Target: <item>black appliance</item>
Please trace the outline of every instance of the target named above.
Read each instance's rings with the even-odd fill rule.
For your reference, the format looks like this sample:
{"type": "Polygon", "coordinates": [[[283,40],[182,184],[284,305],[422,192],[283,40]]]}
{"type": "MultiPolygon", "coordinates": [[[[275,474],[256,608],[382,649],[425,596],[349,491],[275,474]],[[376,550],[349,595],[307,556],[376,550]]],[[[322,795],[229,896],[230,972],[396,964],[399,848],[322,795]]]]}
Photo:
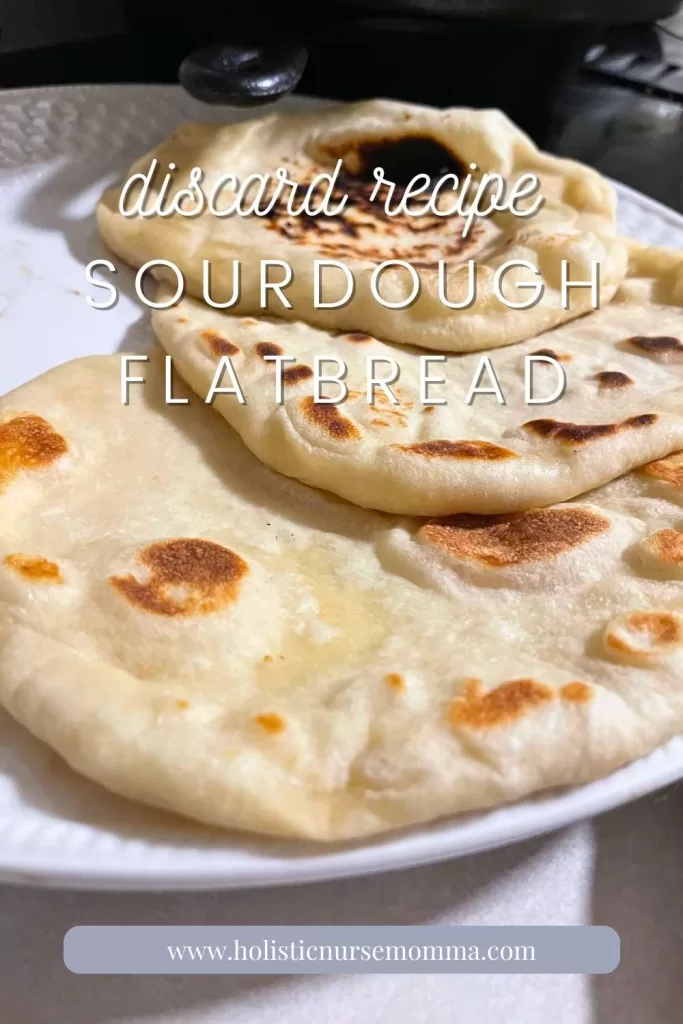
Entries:
{"type": "Polygon", "coordinates": [[[292,90],[342,100],[381,96],[439,105],[499,106],[542,143],[548,132],[553,101],[590,48],[610,26],[645,26],[676,11],[680,0],[331,0],[321,5],[309,0],[261,0],[255,4],[220,4],[198,10],[165,8],[142,0],[112,0],[102,7],[102,33],[98,36],[92,0],[64,0],[57,19],[54,0],[5,0],[0,13],[0,85],[33,85],[85,81],[177,81],[180,66],[182,82],[190,92],[211,102],[260,106],[292,90]],[[22,22],[22,52],[5,51],[6,25],[22,22]],[[43,38],[47,21],[59,32],[59,43],[45,47],[43,38]],[[41,47],[30,47],[32,16],[41,47]],[[81,21],[87,21],[89,39],[83,40],[81,21]]]}
{"type": "MultiPolygon", "coordinates": [[[[182,48],[195,47],[189,55],[178,52],[181,82],[189,92],[206,102],[261,106],[295,89],[313,95],[345,100],[384,96],[443,107],[453,105],[501,108],[540,141],[547,135],[553,102],[590,49],[608,29],[618,26],[647,25],[676,11],[679,0],[354,0],[311,7],[311,0],[291,0],[287,4],[265,0],[251,10],[243,5],[184,37],[182,48]]],[[[154,20],[145,4],[129,2],[129,18],[144,36],[154,32],[154,20]]]]}

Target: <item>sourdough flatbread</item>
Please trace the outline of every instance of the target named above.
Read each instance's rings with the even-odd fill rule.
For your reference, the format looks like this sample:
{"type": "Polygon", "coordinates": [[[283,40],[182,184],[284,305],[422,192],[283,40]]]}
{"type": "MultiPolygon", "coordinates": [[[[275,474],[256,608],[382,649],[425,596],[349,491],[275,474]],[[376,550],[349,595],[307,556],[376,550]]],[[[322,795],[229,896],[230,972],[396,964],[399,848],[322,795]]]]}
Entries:
{"type": "MultiPolygon", "coordinates": [[[[449,357],[429,365],[428,374],[447,381],[428,388],[428,398],[448,401],[446,405],[426,406],[421,402],[420,352],[386,344],[361,333],[331,334],[300,323],[228,316],[191,299],[152,315],[155,331],[177,370],[201,397],[207,397],[221,359],[228,357],[246,401],[243,405],[234,394],[215,393],[211,401],[260,459],[280,472],[335,493],[363,507],[416,515],[440,515],[458,512],[506,513],[568,499],[683,446],[683,254],[633,246],[629,278],[610,306],[546,334],[490,356],[490,368],[481,368],[482,354],[449,357]],[[555,359],[567,375],[567,391],[554,405],[526,405],[524,379],[529,354],[555,359]],[[348,399],[336,406],[314,402],[315,357],[335,356],[347,364],[348,399]],[[395,359],[401,375],[390,388],[399,405],[377,388],[374,405],[367,404],[367,359],[377,359],[376,373],[387,378],[392,368],[381,360],[395,359]],[[478,394],[468,406],[465,400],[481,366],[480,386],[491,388],[494,370],[501,394],[478,394]],[[294,360],[283,364],[282,405],[276,402],[274,354],[294,360]]],[[[552,362],[532,363],[535,397],[555,394],[559,378],[552,362]]],[[[220,385],[233,385],[224,362],[220,385]]],[[[338,396],[338,388],[330,386],[329,397],[338,396]]]]}
{"type": "Polygon", "coordinates": [[[683,729],[683,461],[679,454],[566,505],[508,519],[463,516],[432,522],[399,520],[359,509],[267,470],[224,421],[196,399],[184,406],[166,406],[159,356],[138,367],[148,383],[132,387],[129,407],[119,404],[120,359],[97,356],[61,366],[0,400],[0,699],[9,712],[80,771],[117,793],[222,826],[328,841],[362,836],[456,812],[496,805],[547,787],[591,780],[652,749],[683,729]]]}
{"type": "MultiPolygon", "coordinates": [[[[283,165],[293,180],[304,185],[342,159],[344,172],[331,207],[345,194],[351,198],[338,216],[288,217],[285,200],[268,216],[216,216],[206,207],[198,216],[125,217],[119,210],[120,185],[107,191],[96,209],[100,233],[113,252],[137,268],[154,259],[168,260],[182,270],[190,293],[202,298],[202,260],[211,264],[211,297],[224,303],[232,296],[233,260],[240,260],[241,282],[240,302],[233,312],[261,313],[259,261],[281,259],[293,269],[293,280],[286,292],[291,310],[269,293],[266,312],[328,328],[369,332],[387,340],[447,351],[469,351],[512,344],[589,311],[592,302],[590,289],[572,290],[568,311],[562,308],[560,293],[561,259],[569,260],[571,281],[589,280],[593,261],[600,262],[601,302],[608,302],[625,273],[626,255],[615,229],[616,199],[611,185],[591,168],[543,153],[498,110],[436,109],[377,99],[299,115],[276,115],[232,125],[186,124],[132,166],[128,175],[148,172],[156,158],[157,170],[146,208],[156,199],[169,164],[177,168],[165,198],[165,210],[179,191],[187,188],[194,166],[205,172],[201,186],[207,199],[223,175],[234,174],[241,184],[251,173],[272,174],[283,165]],[[445,169],[462,179],[473,163],[480,173],[500,173],[511,188],[523,174],[537,174],[545,204],[530,219],[506,213],[478,221],[465,239],[462,235],[463,222],[455,216],[384,216],[383,201],[368,201],[374,186],[373,167],[382,166],[388,178],[404,185],[417,173],[431,174],[436,182],[445,169]],[[524,260],[540,270],[546,288],[542,301],[530,310],[509,309],[493,294],[494,271],[509,260],[524,260]],[[421,277],[421,296],[409,308],[386,308],[374,298],[369,285],[374,268],[388,259],[409,262],[421,277]],[[356,288],[353,299],[341,308],[315,309],[312,279],[315,259],[340,261],[350,269],[356,288]],[[467,260],[478,260],[478,299],[469,309],[451,310],[438,297],[436,267],[440,258],[448,263],[447,301],[462,303],[468,294],[467,260]]],[[[398,304],[412,294],[413,282],[407,270],[395,267],[384,272],[379,289],[385,300],[398,304]]],[[[502,290],[509,301],[527,303],[531,294],[518,283],[536,279],[529,270],[518,268],[508,271],[502,290]]],[[[328,303],[343,298],[347,286],[342,270],[324,270],[323,297],[328,303]]],[[[226,211],[237,192],[227,184],[220,193],[216,208],[226,211]]],[[[452,209],[454,193],[446,193],[439,209],[452,209]]],[[[269,280],[282,281],[283,268],[273,268],[269,280]]],[[[424,195],[409,203],[412,210],[424,207],[424,195]]],[[[138,191],[128,193],[126,209],[132,209],[138,191]]],[[[182,209],[194,212],[198,204],[188,199],[182,209]]],[[[529,197],[519,208],[528,209],[535,197],[529,197]]]]}

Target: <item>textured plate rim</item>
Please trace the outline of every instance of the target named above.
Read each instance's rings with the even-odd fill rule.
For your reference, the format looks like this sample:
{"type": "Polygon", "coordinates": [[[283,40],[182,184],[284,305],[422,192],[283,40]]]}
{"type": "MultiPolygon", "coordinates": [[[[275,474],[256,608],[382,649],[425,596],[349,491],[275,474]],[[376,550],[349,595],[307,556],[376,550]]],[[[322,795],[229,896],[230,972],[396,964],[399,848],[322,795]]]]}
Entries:
{"type": "Polygon", "coordinates": [[[254,859],[246,869],[220,864],[191,864],[185,868],[152,864],[148,868],[94,864],[86,858],[72,857],[69,864],[57,864],[54,854],[6,857],[0,847],[0,881],[24,886],[103,891],[169,891],[268,888],[366,876],[442,862],[539,837],[610,810],[654,792],[683,778],[683,737],[679,736],[647,756],[595,782],[568,790],[560,796],[541,793],[525,801],[502,806],[473,819],[477,831],[468,841],[462,842],[463,822],[456,817],[443,823],[421,825],[395,839],[388,838],[347,850],[326,853],[324,847],[319,855],[276,859],[254,859]],[[503,830],[488,818],[512,814],[517,818],[513,826],[503,830]],[[664,764],[633,781],[630,776],[645,769],[651,758],[664,759],[664,764]],[[671,746],[682,748],[667,761],[667,748],[671,746]],[[454,837],[459,841],[456,849],[450,847],[454,837]]]}

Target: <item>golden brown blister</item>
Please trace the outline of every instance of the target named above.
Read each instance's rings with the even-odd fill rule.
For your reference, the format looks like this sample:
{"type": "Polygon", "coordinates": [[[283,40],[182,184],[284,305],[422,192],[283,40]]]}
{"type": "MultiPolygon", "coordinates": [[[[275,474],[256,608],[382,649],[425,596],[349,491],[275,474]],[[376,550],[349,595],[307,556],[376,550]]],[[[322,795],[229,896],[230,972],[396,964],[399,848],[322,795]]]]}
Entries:
{"type": "MultiPolygon", "coordinates": [[[[456,813],[491,807],[547,789],[593,780],[650,751],[683,729],[683,604],[679,572],[682,514],[679,490],[668,482],[681,459],[665,459],[570,503],[513,514],[398,519],[358,508],[273,473],[248,451],[233,430],[200,402],[166,405],[163,355],[157,352],[139,366],[146,383],[131,389],[129,406],[120,404],[120,359],[100,356],[59,367],[0,402],[5,464],[12,467],[0,500],[0,704],[80,772],[116,792],[214,825],[325,842],[355,839],[456,813]]],[[[327,433],[337,452],[360,442],[327,433]]],[[[246,363],[253,353],[234,335],[246,363]]],[[[425,456],[400,453],[414,465],[425,456]]],[[[176,397],[190,397],[180,382],[176,397]]]]}

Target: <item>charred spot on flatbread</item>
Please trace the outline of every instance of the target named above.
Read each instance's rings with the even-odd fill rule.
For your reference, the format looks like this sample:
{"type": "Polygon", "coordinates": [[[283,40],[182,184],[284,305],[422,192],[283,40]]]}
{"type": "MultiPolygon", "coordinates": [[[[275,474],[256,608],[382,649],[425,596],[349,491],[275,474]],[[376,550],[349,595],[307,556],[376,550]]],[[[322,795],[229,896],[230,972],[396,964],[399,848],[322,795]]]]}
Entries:
{"type": "Polygon", "coordinates": [[[569,362],[573,359],[572,355],[565,353],[559,353],[552,349],[548,348],[543,348],[528,354],[532,356],[551,358],[558,362],[569,362]]]}
{"type": "Polygon", "coordinates": [[[529,712],[553,699],[553,690],[548,686],[531,678],[521,678],[500,684],[487,692],[479,679],[471,679],[466,681],[463,695],[456,697],[451,704],[448,714],[451,725],[456,727],[483,730],[507,725],[526,716],[529,712]]]}
{"type": "Polygon", "coordinates": [[[462,440],[454,441],[442,439],[436,439],[427,441],[393,446],[406,453],[429,458],[459,459],[493,461],[507,460],[518,457],[516,453],[508,449],[486,441],[474,440],[462,440]]]}
{"type": "Polygon", "coordinates": [[[21,414],[0,424],[0,492],[21,472],[40,470],[48,467],[66,454],[68,450],[67,441],[43,417],[32,414],[21,414]]]}
{"type": "Polygon", "coordinates": [[[283,379],[286,384],[294,384],[309,379],[313,376],[313,372],[312,368],[304,364],[295,364],[295,365],[284,369],[282,375],[283,379]]]}
{"type": "Polygon", "coordinates": [[[642,662],[668,654],[683,645],[683,628],[680,617],[676,614],[668,611],[650,610],[652,611],[635,611],[619,617],[611,622],[604,633],[604,644],[607,651],[613,656],[631,661],[642,662]]]}
{"type": "Polygon", "coordinates": [[[463,236],[463,219],[457,216],[441,216],[428,212],[417,217],[402,212],[389,217],[384,210],[383,196],[371,198],[377,184],[372,173],[375,167],[382,167],[387,178],[395,184],[394,199],[397,203],[415,174],[427,174],[435,181],[446,173],[455,173],[460,179],[465,167],[459,157],[434,138],[421,135],[397,135],[384,138],[346,138],[333,142],[315,143],[315,157],[289,169],[299,183],[307,188],[324,166],[327,170],[341,159],[342,165],[330,198],[330,205],[336,210],[346,196],[346,205],[332,217],[308,214],[304,211],[293,217],[281,199],[276,200],[263,220],[265,226],[294,244],[311,246],[324,256],[336,259],[361,259],[379,263],[385,260],[408,260],[416,269],[435,269],[439,259],[466,255],[477,248],[489,229],[481,220],[475,220],[468,234],[463,236]]]}
{"type": "Polygon", "coordinates": [[[537,509],[515,516],[461,514],[432,520],[420,530],[420,536],[426,543],[456,559],[497,568],[544,562],[581,546],[594,538],[610,530],[610,520],[589,508],[577,506],[573,507],[537,509]]]}
{"type": "Polygon", "coordinates": [[[453,700],[448,711],[448,720],[453,727],[480,730],[487,730],[508,725],[520,720],[536,709],[558,698],[572,704],[585,704],[593,699],[594,691],[591,686],[581,681],[576,680],[566,684],[556,691],[546,684],[531,678],[521,678],[502,683],[487,692],[480,679],[473,678],[465,681],[464,692],[453,700]]]}
{"type": "Polygon", "coordinates": [[[406,188],[418,174],[425,174],[431,179],[437,179],[448,173],[453,173],[460,177],[468,172],[466,163],[451,149],[438,140],[426,134],[404,133],[380,137],[362,138],[324,145],[324,151],[335,160],[341,157],[345,172],[356,179],[374,184],[374,169],[381,166],[387,179],[393,182],[400,188],[406,188]]]}
{"type": "Polygon", "coordinates": [[[152,543],[138,553],[136,561],[146,572],[146,579],[141,581],[132,574],[110,577],[111,584],[131,605],[143,612],[170,617],[214,614],[223,609],[235,599],[241,582],[248,572],[248,565],[239,555],[219,544],[202,539],[179,538],[152,543]]]}
{"type": "Polygon", "coordinates": [[[210,330],[203,330],[200,336],[203,343],[213,356],[220,357],[234,357],[240,354],[239,347],[227,339],[218,332],[210,330]]]}
{"type": "Polygon", "coordinates": [[[372,336],[364,332],[355,331],[353,332],[349,332],[339,335],[340,341],[346,341],[355,344],[361,344],[369,342],[373,340],[372,336]]]}
{"type": "Polygon", "coordinates": [[[255,345],[255,350],[258,356],[264,359],[267,357],[273,357],[283,355],[283,349],[277,344],[270,342],[260,342],[255,345]]]}
{"type": "Polygon", "coordinates": [[[607,390],[620,390],[632,387],[635,383],[631,377],[620,371],[602,371],[595,374],[593,379],[598,383],[600,391],[607,390]]]}
{"type": "Polygon", "coordinates": [[[626,340],[625,344],[639,353],[661,362],[674,362],[683,361],[683,342],[678,338],[671,336],[634,336],[626,340]]]}
{"type": "Polygon", "coordinates": [[[308,396],[300,401],[300,408],[305,419],[335,440],[354,441],[359,440],[361,436],[360,432],[353,422],[339,412],[335,405],[327,403],[316,403],[312,396],[308,396]]]}
{"type": "Polygon", "coordinates": [[[677,530],[669,528],[660,530],[652,534],[641,542],[642,549],[656,561],[666,566],[683,567],[683,534],[677,530]]]}
{"type": "Polygon", "coordinates": [[[529,421],[522,426],[541,437],[556,440],[563,444],[576,445],[588,443],[616,435],[624,431],[641,429],[654,425],[658,418],[656,414],[649,413],[630,417],[620,422],[601,424],[582,424],[558,421],[553,419],[541,419],[529,421]]]}

